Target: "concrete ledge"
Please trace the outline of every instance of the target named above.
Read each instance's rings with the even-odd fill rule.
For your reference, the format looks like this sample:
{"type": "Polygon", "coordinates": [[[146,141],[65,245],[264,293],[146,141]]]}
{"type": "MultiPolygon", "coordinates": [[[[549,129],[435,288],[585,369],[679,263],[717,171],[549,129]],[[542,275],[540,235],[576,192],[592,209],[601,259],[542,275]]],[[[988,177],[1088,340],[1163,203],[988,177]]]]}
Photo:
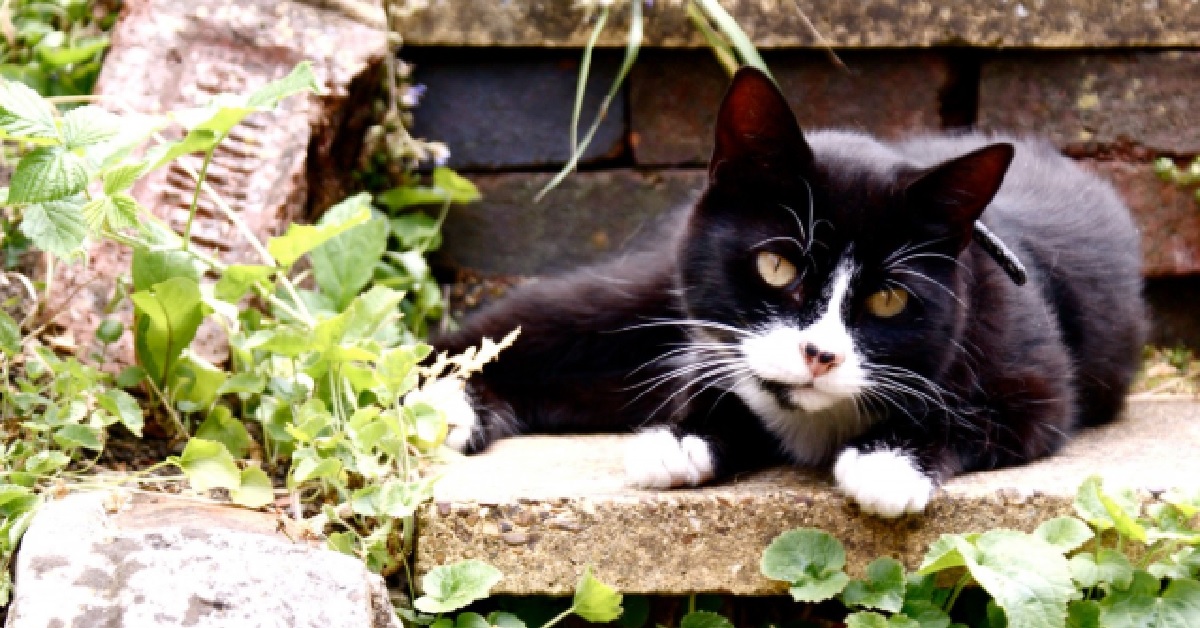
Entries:
{"type": "Polygon", "coordinates": [[[967,475],[949,482],[924,515],[885,521],[864,515],[831,488],[824,472],[783,468],[768,470],[721,486],[663,492],[631,490],[622,486],[622,436],[527,437],[502,441],[486,454],[462,459],[448,467],[436,490],[435,501],[419,511],[416,565],[419,574],[444,563],[470,558],[484,559],[506,575],[493,592],[521,595],[568,594],[585,566],[591,564],[599,578],[624,592],[678,594],[703,591],[762,596],[786,591],[758,574],[761,551],[779,533],[798,526],[816,526],[835,534],[846,545],[849,572],[858,573],[876,556],[891,555],[915,567],[929,543],[943,533],[976,531],[997,527],[1031,530],[1045,519],[1071,513],[1075,489],[1088,476],[1099,472],[1109,484],[1158,491],[1180,483],[1200,484],[1200,404],[1187,400],[1135,401],[1122,422],[1082,433],[1061,455],[1020,468],[967,475]]]}
{"type": "MultiPolygon", "coordinates": [[[[905,0],[795,0],[796,4],[834,47],[863,48],[917,47],[944,45],[1069,48],[1104,47],[1172,47],[1200,45],[1200,14],[1190,0],[1161,0],[1154,2],[1113,2],[1109,0],[932,0],[918,3],[905,0]]],[[[394,24],[409,45],[582,47],[591,33],[582,13],[567,2],[496,2],[492,0],[432,0],[428,8],[410,12],[394,24]]],[[[760,48],[817,47],[821,44],[789,0],[724,0],[720,2],[760,48]]],[[[673,47],[704,47],[704,41],[689,23],[679,1],[662,0],[647,9],[646,45],[673,47]]],[[[624,47],[628,13],[622,10],[600,39],[601,46],[624,47]]],[[[390,0],[404,13],[408,0],[390,0]]]]}

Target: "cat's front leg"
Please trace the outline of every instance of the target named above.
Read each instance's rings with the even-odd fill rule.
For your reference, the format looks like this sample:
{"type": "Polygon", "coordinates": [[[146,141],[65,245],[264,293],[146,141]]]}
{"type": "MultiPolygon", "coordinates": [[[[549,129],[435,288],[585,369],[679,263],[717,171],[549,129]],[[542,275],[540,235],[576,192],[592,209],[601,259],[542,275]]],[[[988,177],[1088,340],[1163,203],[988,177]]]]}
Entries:
{"type": "Polygon", "coordinates": [[[624,463],[626,482],[629,486],[639,488],[662,489],[686,486],[696,486],[714,479],[716,470],[716,457],[711,444],[701,437],[690,434],[677,434],[671,427],[659,426],[639,432],[626,443],[624,463]]]}
{"type": "Polygon", "coordinates": [[[937,486],[934,476],[925,468],[917,451],[900,446],[890,445],[883,441],[847,446],[837,455],[833,467],[833,475],[838,490],[858,504],[863,512],[887,518],[894,518],[906,514],[923,513],[937,486]]]}

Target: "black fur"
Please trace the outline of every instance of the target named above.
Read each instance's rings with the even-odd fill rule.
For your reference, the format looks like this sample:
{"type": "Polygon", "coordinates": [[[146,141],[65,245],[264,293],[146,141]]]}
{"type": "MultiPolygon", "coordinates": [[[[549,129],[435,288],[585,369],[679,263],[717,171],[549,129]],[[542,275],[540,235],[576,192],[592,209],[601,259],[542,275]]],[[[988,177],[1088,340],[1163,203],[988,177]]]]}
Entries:
{"type": "MultiPolygon", "coordinates": [[[[1042,142],[977,134],[915,138],[891,145],[853,132],[818,132],[804,136],[772,83],[752,70],[741,71],[722,107],[708,188],[682,221],[678,237],[655,250],[523,287],[433,344],[438,350],[455,352],[521,326],[518,342],[468,384],[482,421],[469,446],[478,451],[497,438],[519,433],[627,431],[658,422],[675,424],[677,432],[702,436],[713,447],[718,477],[787,460],[824,463],[842,447],[904,449],[938,482],[965,471],[1018,464],[1055,452],[1078,426],[1105,423],[1118,414],[1134,372],[1145,330],[1137,236],[1128,212],[1110,186],[1082,170],[1042,142]],[[814,322],[838,260],[851,260],[857,268],[841,315],[866,362],[919,374],[902,380],[910,391],[858,399],[854,408],[872,419],[831,443],[788,443],[732,392],[733,380],[674,359],[687,343],[719,341],[735,346],[739,330],[754,329],[769,320],[785,320],[801,328],[814,322]],[[1029,270],[1029,283],[1019,287],[971,239],[971,227],[980,214],[984,223],[1016,252],[1029,270]],[[772,288],[758,278],[753,259],[764,248],[787,258],[800,267],[800,279],[783,289],[772,288]],[[863,306],[867,295],[900,281],[911,294],[907,309],[891,319],[872,316],[863,306]],[[905,247],[920,255],[906,261],[903,275],[886,269],[885,260],[905,247]],[[807,446],[818,454],[799,455],[807,446]]],[[[788,408],[789,385],[750,377],[763,390],[788,408]]],[[[793,404],[794,420],[808,420],[793,404]]]]}

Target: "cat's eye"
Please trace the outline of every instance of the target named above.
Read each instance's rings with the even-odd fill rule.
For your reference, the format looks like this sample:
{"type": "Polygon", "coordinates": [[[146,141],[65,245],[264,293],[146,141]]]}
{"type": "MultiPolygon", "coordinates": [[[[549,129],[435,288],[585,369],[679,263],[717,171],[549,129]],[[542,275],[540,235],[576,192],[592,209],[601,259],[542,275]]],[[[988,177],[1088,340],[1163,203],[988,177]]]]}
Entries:
{"type": "Polygon", "coordinates": [[[906,307],[909,295],[906,291],[898,288],[890,288],[873,293],[866,301],[867,307],[871,314],[880,318],[890,318],[902,312],[906,307]]]}
{"type": "Polygon", "coordinates": [[[756,262],[757,270],[765,283],[773,287],[780,288],[789,285],[797,276],[797,269],[795,265],[781,256],[768,251],[760,251],[757,256],[756,262]]]}

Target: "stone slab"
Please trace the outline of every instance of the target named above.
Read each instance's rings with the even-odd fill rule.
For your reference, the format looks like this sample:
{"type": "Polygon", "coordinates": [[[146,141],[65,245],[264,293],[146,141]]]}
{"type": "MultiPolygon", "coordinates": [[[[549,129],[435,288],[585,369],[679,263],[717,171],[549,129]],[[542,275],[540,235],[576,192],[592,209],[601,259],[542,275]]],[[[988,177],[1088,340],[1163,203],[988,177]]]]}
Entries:
{"type": "Polygon", "coordinates": [[[1131,144],[1170,154],[1200,154],[1200,92],[1196,89],[1200,73],[1200,52],[1173,51],[1128,53],[1075,53],[1001,54],[983,62],[980,72],[978,123],[981,127],[1033,133],[1051,138],[1060,147],[1077,154],[1090,154],[1110,145],[1131,144]]]}
{"type": "Polygon", "coordinates": [[[484,455],[464,458],[448,467],[435,490],[435,501],[419,511],[416,569],[421,574],[438,565],[468,558],[484,559],[506,575],[492,592],[520,595],[569,593],[584,567],[591,564],[599,578],[624,592],[678,594],[713,592],[747,595],[779,594],[786,589],[759,575],[761,550],[779,533],[798,526],[814,526],[831,532],[846,545],[849,572],[859,575],[871,558],[892,555],[911,567],[918,564],[927,546],[942,533],[970,532],[999,527],[1031,530],[1045,519],[1071,513],[1074,491],[1088,475],[1100,473],[1107,483],[1157,491],[1181,482],[1200,487],[1200,403],[1189,401],[1133,401],[1124,419],[1109,426],[1083,432],[1058,456],[1018,468],[964,475],[946,484],[923,515],[887,520],[866,516],[833,489],[825,471],[784,468],[771,469],[713,487],[670,491],[633,490],[622,486],[622,436],[557,437],[533,436],[500,441],[484,455]]]}
{"type": "Polygon", "coordinates": [[[75,494],[45,503],[26,533],[16,559],[14,595],[5,628],[45,628],[49,626],[103,626],[111,628],[274,626],[281,628],[401,628],[381,578],[369,572],[357,558],[294,541],[283,533],[276,516],[164,495],[132,494],[114,491],[75,494]]]}
{"type": "MultiPolygon", "coordinates": [[[[405,59],[416,65],[414,80],[428,88],[414,114],[413,135],[443,141],[452,149],[448,165],[458,169],[481,169],[558,166],[567,162],[570,156],[570,125],[577,87],[580,58],[577,52],[551,51],[480,51],[474,55],[445,50],[404,48],[405,59]]],[[[614,99],[581,162],[620,158],[626,149],[626,95],[624,86],[614,99]]],[[[580,138],[589,128],[618,71],[621,56],[611,51],[601,51],[593,56],[580,121],[580,138]]]]}
{"type": "MultiPolygon", "coordinates": [[[[896,0],[720,0],[722,4],[759,48],[810,47],[822,45],[799,12],[834,46],[883,48],[952,45],[1067,48],[1129,46],[1134,48],[1200,45],[1200,14],[1190,0],[1159,0],[1152,2],[1113,2],[1109,0],[931,0],[919,2],[896,0]]],[[[492,0],[390,0],[399,10],[423,4],[424,9],[403,11],[395,26],[410,44],[489,46],[583,46],[592,30],[581,11],[568,2],[496,2],[492,0]]],[[[665,0],[647,6],[646,46],[703,47],[705,42],[688,21],[681,2],[665,0]]],[[[620,13],[601,38],[600,45],[623,47],[628,29],[625,12],[620,13]]]]}
{"type": "MultiPolygon", "coordinates": [[[[903,53],[850,52],[838,55],[847,67],[839,68],[823,52],[792,52],[767,55],[767,62],[804,129],[847,128],[893,138],[909,133],[940,129],[941,94],[946,88],[951,69],[942,55],[919,51],[907,51],[903,53]]],[[[649,51],[640,57],[630,76],[632,130],[635,159],[639,165],[704,165],[710,157],[717,111],[730,79],[707,52],[649,51]]]]}
{"type": "MultiPolygon", "coordinates": [[[[276,111],[252,114],[216,149],[207,181],[262,241],[282,232],[290,222],[307,217],[311,199],[333,202],[324,195],[349,176],[349,168],[333,169],[335,139],[352,104],[351,87],[360,76],[377,77],[373,70],[388,49],[384,31],[346,16],[351,3],[334,10],[294,1],[148,0],[126,4],[112,35],[112,43],[95,90],[114,110],[158,113],[206,104],[219,92],[246,93],[274,79],[282,78],[304,59],[310,61],[324,96],[304,95],[286,99],[276,111]]],[[[104,318],[116,282],[128,268],[132,253],[128,248],[106,241],[90,246],[86,263],[59,265],[50,309],[63,311],[58,320],[84,349],[93,342],[93,331],[104,318]]],[[[194,181],[177,162],[147,175],[131,191],[143,206],[182,232],[192,197],[194,181]]],[[[263,263],[238,229],[218,209],[211,197],[201,194],[192,236],[198,248],[228,263],[263,263]]],[[[210,320],[201,328],[193,348],[204,357],[220,363],[228,351],[220,327],[210,320]]],[[[113,368],[133,363],[132,339],[128,332],[108,353],[113,368]]],[[[129,330],[131,310],[127,300],[117,313],[129,330]]],[[[201,159],[195,155],[182,160],[198,171],[201,159]]],[[[351,149],[351,164],[358,150],[351,149]]]]}
{"type": "Polygon", "coordinates": [[[673,208],[690,206],[702,188],[706,176],[702,170],[687,170],[641,173],[627,169],[573,174],[537,204],[532,199],[552,177],[551,173],[475,175],[471,177],[484,198],[480,203],[453,208],[443,228],[444,244],[437,257],[439,263],[446,266],[474,269],[486,275],[535,275],[567,270],[602,259],[663,232],[666,217],[673,208]]]}

